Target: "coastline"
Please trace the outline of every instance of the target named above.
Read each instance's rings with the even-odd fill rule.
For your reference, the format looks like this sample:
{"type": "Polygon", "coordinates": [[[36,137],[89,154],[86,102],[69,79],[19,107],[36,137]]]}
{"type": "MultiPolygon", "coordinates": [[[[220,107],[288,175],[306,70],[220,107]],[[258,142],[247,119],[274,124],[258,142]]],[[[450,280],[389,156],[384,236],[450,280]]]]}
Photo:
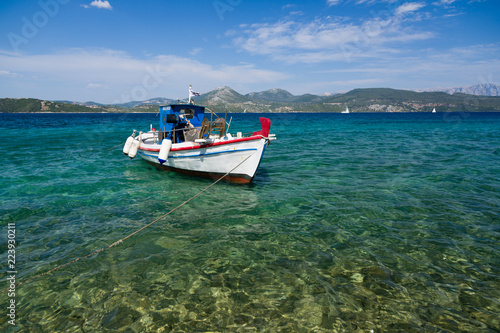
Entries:
{"type": "MultiPolygon", "coordinates": [[[[271,111],[253,112],[246,112],[246,114],[344,114],[348,117],[349,114],[435,114],[460,113],[500,113],[500,110],[478,110],[480,111],[472,110],[453,110],[451,111],[439,111],[435,113],[428,111],[384,111],[352,111],[348,114],[340,112],[335,111],[298,111],[276,112],[271,111]]],[[[0,111],[0,114],[29,114],[33,115],[38,114],[157,114],[157,111],[153,112],[138,112],[134,111],[126,112],[63,112],[65,111],[57,112],[10,112],[0,111]]],[[[245,112],[230,112],[229,110],[228,114],[242,114],[245,112]]]]}

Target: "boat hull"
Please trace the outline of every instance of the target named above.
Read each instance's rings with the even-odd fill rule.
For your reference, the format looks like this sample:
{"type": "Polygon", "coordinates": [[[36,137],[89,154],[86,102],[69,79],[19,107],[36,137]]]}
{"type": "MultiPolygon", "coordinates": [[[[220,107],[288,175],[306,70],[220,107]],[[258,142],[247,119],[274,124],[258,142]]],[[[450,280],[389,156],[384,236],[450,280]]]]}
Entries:
{"type": "Polygon", "coordinates": [[[234,183],[249,183],[253,180],[269,141],[269,139],[259,135],[255,135],[247,138],[219,140],[215,142],[204,144],[187,143],[183,144],[174,144],[169,152],[167,160],[161,165],[158,157],[161,146],[153,140],[146,140],[140,144],[138,155],[148,163],[158,168],[190,175],[207,177],[216,179],[225,176],[223,180],[234,183]]]}

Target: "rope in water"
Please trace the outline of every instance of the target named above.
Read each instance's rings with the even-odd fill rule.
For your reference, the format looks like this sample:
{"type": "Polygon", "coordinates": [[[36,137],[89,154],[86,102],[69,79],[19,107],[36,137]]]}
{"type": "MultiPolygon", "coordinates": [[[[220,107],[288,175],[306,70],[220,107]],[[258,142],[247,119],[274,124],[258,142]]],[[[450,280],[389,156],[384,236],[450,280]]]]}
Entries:
{"type": "Polygon", "coordinates": [[[107,149],[105,150],[107,151],[111,150],[123,145],[123,143],[120,144],[115,146],[107,149]]]}
{"type": "MultiPolygon", "coordinates": [[[[55,267],[50,270],[27,279],[16,284],[16,287],[29,282],[35,279],[48,274],[79,261],[79,260],[88,258],[94,255],[111,248],[121,243],[131,237],[135,235],[171,214],[191,201],[212,187],[227,176],[251,157],[255,152],[246,158],[235,167],[229,171],[224,175],[216,180],[211,184],[190,198],[168,212],[146,225],[135,231],[123,238],[117,241],[106,247],[97,250],[85,256],[77,258],[73,260],[55,267]]],[[[1,293],[7,292],[10,288],[5,288],[1,293]]]]}

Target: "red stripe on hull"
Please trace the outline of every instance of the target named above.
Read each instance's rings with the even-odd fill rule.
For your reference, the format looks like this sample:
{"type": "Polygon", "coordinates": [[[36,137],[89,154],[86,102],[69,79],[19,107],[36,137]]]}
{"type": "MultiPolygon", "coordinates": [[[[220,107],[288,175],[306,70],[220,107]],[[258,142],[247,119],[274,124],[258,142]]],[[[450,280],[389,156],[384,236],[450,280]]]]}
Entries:
{"type": "MultiPolygon", "coordinates": [[[[237,139],[226,141],[207,144],[188,147],[173,148],[170,150],[171,152],[188,150],[199,149],[216,146],[218,146],[235,143],[248,141],[259,140],[263,137],[259,135],[260,136],[254,136],[246,138],[237,139]]],[[[151,148],[139,147],[140,150],[147,151],[159,152],[161,150],[158,148],[151,148]]]]}
{"type": "MultiPolygon", "coordinates": [[[[224,174],[196,171],[180,169],[158,164],[156,163],[144,160],[149,164],[155,167],[163,170],[172,171],[183,174],[191,176],[195,176],[216,179],[218,179],[225,175],[224,174]]],[[[241,174],[232,174],[226,176],[221,180],[226,182],[240,184],[246,184],[250,183],[254,178],[247,175],[241,174]]]]}

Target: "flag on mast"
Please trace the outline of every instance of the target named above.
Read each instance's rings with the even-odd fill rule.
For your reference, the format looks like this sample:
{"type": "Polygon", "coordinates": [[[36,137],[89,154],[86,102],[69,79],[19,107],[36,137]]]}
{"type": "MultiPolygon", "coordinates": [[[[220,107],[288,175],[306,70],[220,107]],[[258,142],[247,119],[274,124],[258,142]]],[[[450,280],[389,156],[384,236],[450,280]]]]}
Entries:
{"type": "Polygon", "coordinates": [[[190,84],[189,89],[189,103],[191,103],[192,97],[195,96],[200,96],[200,93],[196,92],[195,93],[192,89],[192,87],[190,84]]]}

